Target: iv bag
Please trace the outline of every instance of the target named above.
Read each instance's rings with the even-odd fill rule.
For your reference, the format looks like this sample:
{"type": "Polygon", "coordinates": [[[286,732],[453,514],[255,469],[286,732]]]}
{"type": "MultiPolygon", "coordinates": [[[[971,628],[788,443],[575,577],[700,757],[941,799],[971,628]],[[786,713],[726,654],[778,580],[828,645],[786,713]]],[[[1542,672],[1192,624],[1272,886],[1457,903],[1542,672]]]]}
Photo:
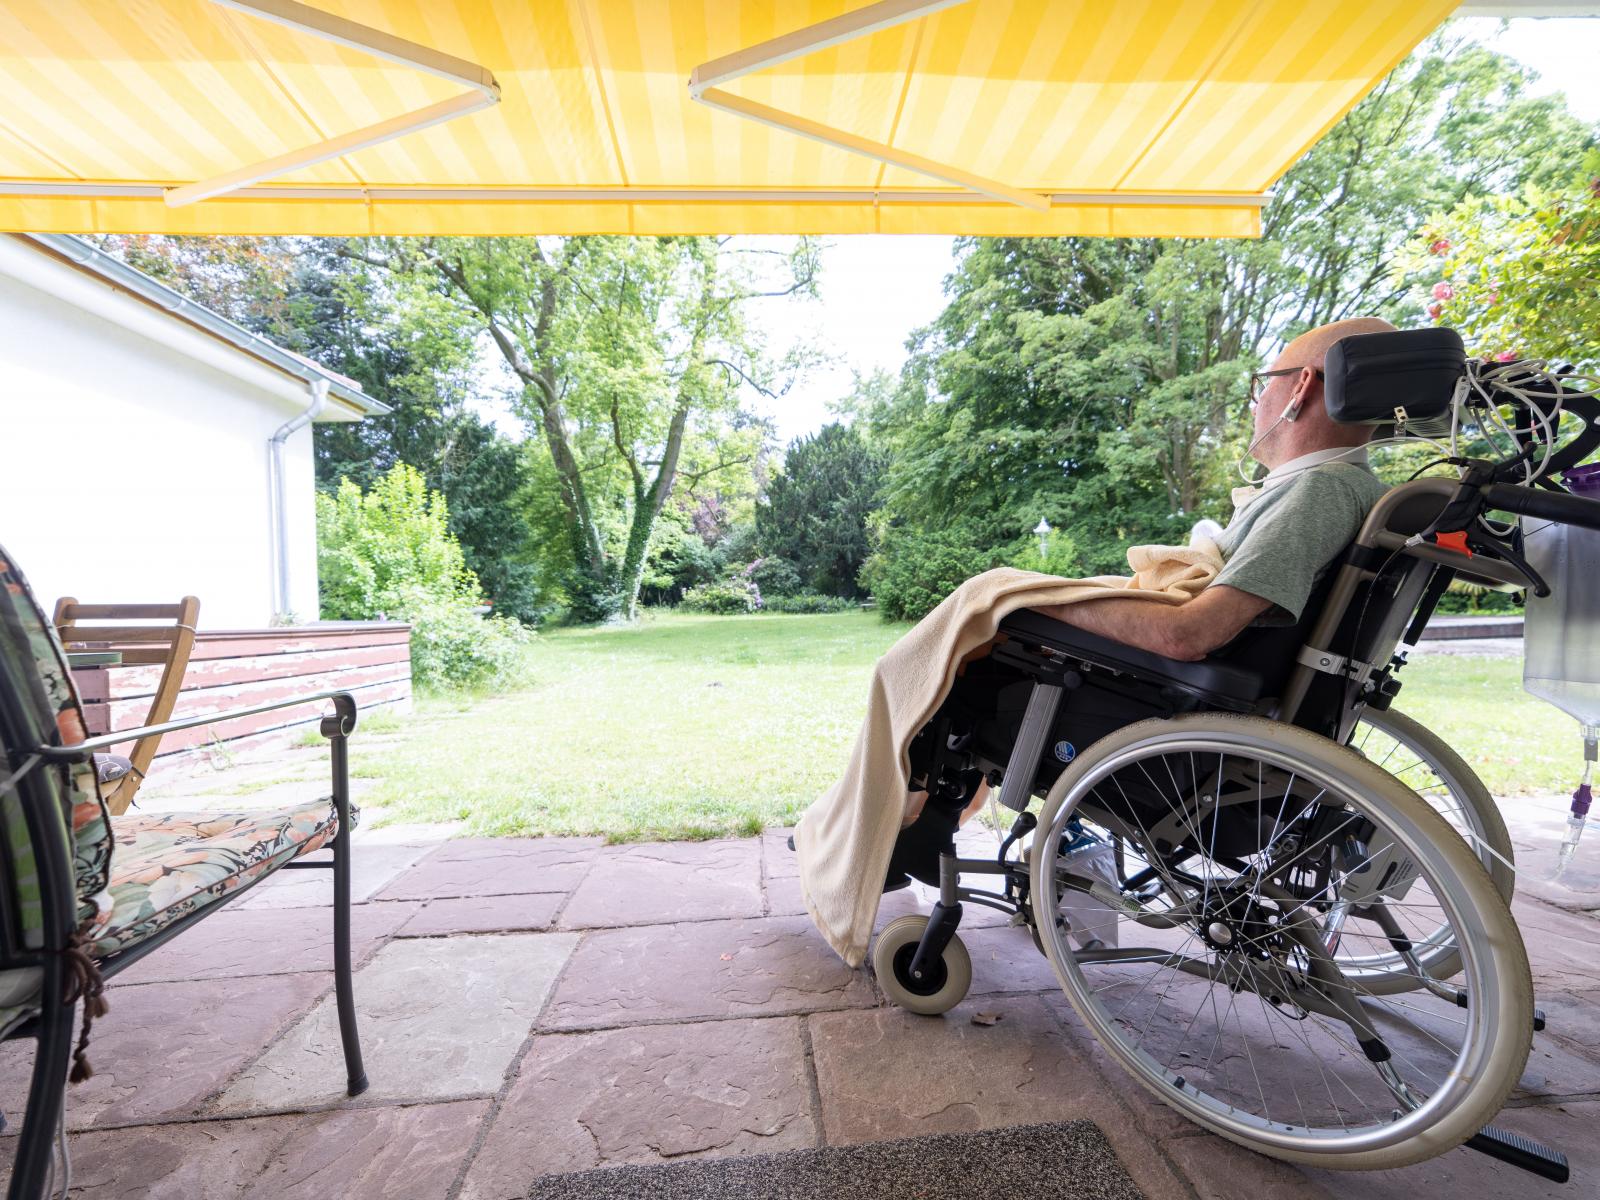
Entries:
{"type": "MultiPolygon", "coordinates": [[[[1553,522],[1523,518],[1524,553],[1530,565],[1547,581],[1552,593],[1542,599],[1528,592],[1525,617],[1524,690],[1558,707],[1586,726],[1600,725],[1600,532],[1553,522]]],[[[1563,480],[1573,494],[1600,499],[1600,468],[1599,464],[1567,472],[1563,480]]]]}

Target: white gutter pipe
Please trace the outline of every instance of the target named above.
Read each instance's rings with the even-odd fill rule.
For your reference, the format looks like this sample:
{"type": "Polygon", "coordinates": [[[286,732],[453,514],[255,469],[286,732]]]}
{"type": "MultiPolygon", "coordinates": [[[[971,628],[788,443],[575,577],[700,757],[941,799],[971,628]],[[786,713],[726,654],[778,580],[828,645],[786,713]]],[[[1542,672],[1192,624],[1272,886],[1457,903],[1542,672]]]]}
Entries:
{"type": "Polygon", "coordinates": [[[311,401],[306,409],[276,430],[269,440],[269,484],[275,529],[276,561],[274,610],[276,622],[284,622],[292,611],[291,606],[287,492],[283,454],[283,448],[289,437],[312,423],[326,407],[329,391],[329,382],[323,378],[310,382],[311,401]]]}

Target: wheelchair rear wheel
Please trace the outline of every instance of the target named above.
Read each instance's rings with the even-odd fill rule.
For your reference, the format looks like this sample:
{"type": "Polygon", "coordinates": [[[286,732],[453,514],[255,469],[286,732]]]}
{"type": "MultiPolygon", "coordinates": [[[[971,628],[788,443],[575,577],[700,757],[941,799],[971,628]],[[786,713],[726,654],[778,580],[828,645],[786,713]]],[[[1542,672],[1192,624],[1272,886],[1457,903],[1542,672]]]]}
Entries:
{"type": "MultiPolygon", "coordinates": [[[[1494,798],[1470,766],[1445,742],[1417,721],[1396,710],[1366,710],[1352,734],[1349,746],[1416,792],[1469,843],[1507,904],[1511,902],[1515,884],[1514,848],[1494,798]]],[[[1342,971],[1379,995],[1415,989],[1418,981],[1401,957],[1388,946],[1370,947],[1343,945],[1336,954],[1342,971]]],[[[1459,970],[1459,954],[1442,926],[1415,939],[1415,955],[1433,978],[1448,979],[1459,970]]]]}
{"type": "Polygon", "coordinates": [[[1063,772],[1045,801],[1032,849],[1031,890],[1038,911],[1056,913],[1067,890],[1085,891],[1102,905],[1107,929],[1093,932],[1107,948],[1074,952],[1062,925],[1041,920],[1037,931],[1067,997],[1096,1037],[1141,1084],[1203,1126],[1250,1148],[1286,1160],[1337,1169],[1387,1169],[1427,1159],[1471,1137],[1499,1111],[1526,1062],[1532,1030],[1532,988],[1525,950],[1508,908],[1472,850],[1433,808],[1384,770],[1353,751],[1298,728],[1252,717],[1200,714],[1139,723],[1100,740],[1063,772]],[[1438,928],[1446,930],[1459,958],[1459,979],[1449,988],[1416,977],[1404,998],[1389,997],[1343,971],[1337,948],[1355,943],[1401,951],[1438,928]],[[1118,889],[1074,875],[1058,854],[1066,824],[1076,814],[1114,832],[1131,871],[1118,889]]]}

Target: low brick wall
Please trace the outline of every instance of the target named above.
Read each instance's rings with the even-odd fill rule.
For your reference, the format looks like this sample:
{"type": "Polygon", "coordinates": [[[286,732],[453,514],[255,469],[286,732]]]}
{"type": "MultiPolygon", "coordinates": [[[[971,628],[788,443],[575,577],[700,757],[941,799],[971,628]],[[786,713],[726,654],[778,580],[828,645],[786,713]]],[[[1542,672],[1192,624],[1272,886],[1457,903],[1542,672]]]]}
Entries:
{"type": "MultiPolygon", "coordinates": [[[[411,704],[410,626],[394,622],[334,622],[297,627],[242,630],[207,630],[198,632],[173,718],[212,713],[335,688],[351,692],[362,714],[383,708],[407,711],[411,704]]],[[[129,665],[74,670],[90,734],[138,726],[146,720],[162,667],[129,665]]],[[[163,737],[157,761],[204,747],[286,737],[314,724],[327,706],[315,701],[163,737]]]]}

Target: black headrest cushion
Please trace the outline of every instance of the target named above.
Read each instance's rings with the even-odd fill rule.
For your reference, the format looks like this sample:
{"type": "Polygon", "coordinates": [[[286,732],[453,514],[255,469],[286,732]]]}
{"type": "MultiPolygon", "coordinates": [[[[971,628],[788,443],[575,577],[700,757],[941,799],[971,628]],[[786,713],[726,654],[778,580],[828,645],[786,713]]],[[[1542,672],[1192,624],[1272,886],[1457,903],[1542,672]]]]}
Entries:
{"type": "Polygon", "coordinates": [[[1457,383],[1466,371],[1466,356],[1461,337],[1451,328],[1424,329],[1353,335],[1338,340],[1327,350],[1324,368],[1325,402],[1329,416],[1338,423],[1381,424],[1393,422],[1396,408],[1405,408],[1409,421],[1426,421],[1447,415],[1457,383]]]}

